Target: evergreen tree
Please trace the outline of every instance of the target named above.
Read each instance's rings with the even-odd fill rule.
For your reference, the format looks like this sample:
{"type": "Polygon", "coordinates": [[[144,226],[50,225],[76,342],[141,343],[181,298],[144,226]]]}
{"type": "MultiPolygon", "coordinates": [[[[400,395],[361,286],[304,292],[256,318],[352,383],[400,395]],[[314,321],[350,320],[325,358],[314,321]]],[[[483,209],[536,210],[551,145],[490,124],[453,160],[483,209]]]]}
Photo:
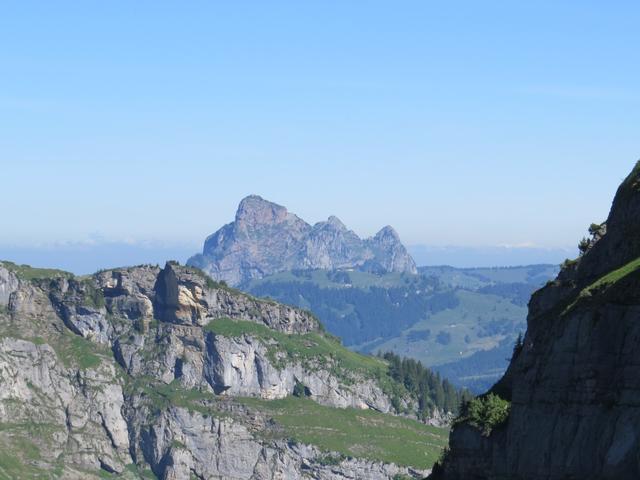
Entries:
{"type": "Polygon", "coordinates": [[[419,414],[423,417],[429,417],[436,408],[445,412],[458,413],[462,403],[474,397],[467,391],[458,389],[446,379],[442,379],[439,374],[423,366],[421,362],[408,358],[403,358],[390,352],[379,355],[388,362],[389,366],[388,374],[396,381],[404,386],[408,393],[412,395],[418,402],[419,414]]]}

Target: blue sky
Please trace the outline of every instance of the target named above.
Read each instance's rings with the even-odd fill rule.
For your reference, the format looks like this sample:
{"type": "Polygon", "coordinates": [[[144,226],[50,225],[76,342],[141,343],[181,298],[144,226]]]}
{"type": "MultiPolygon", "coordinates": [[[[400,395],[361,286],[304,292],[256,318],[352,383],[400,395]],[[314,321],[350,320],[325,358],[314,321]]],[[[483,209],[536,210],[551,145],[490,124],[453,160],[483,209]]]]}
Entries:
{"type": "Polygon", "coordinates": [[[198,246],[205,236],[233,218],[237,202],[251,192],[285,205],[311,223],[335,214],[360,235],[370,235],[386,224],[393,224],[407,244],[560,248],[575,245],[590,222],[604,219],[617,185],[640,156],[640,29],[640,5],[636,2],[337,2],[4,2],[0,9],[0,148],[4,204],[0,248],[74,243],[114,243],[198,246]]]}

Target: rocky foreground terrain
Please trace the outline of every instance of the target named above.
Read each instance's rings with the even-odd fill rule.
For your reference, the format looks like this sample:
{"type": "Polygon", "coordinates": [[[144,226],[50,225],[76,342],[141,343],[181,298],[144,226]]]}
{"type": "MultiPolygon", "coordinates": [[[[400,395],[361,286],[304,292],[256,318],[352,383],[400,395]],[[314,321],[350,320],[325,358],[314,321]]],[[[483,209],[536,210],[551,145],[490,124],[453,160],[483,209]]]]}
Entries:
{"type": "Polygon", "coordinates": [[[416,265],[401,242],[395,230],[389,226],[382,228],[373,238],[361,239],[333,215],[326,221],[310,225],[283,207],[253,195],[242,200],[236,214],[235,221],[224,226],[206,239],[202,253],[191,257],[187,263],[203,270],[215,280],[223,280],[234,286],[242,285],[252,280],[279,272],[293,270],[325,269],[329,270],[353,268],[377,272],[400,272],[417,273],[416,265]]]}
{"type": "Polygon", "coordinates": [[[590,227],[591,238],[581,241],[582,256],[575,261],[567,262],[556,279],[534,295],[529,305],[528,328],[522,347],[514,350],[514,357],[505,375],[482,401],[477,401],[451,432],[450,451],[430,478],[451,480],[546,479],[640,479],[640,310],[640,161],[619,188],[606,223],[590,227]]]}
{"type": "MultiPolygon", "coordinates": [[[[104,271],[81,278],[62,271],[36,269],[0,261],[0,479],[53,478],[267,479],[385,479],[420,478],[427,474],[445,442],[445,430],[413,420],[417,400],[389,376],[386,362],[350,352],[323,331],[315,318],[307,312],[273,302],[260,300],[214,282],[198,270],[169,262],[165,267],[143,266],[104,271]]],[[[431,423],[444,415],[434,409],[431,423]]]]}

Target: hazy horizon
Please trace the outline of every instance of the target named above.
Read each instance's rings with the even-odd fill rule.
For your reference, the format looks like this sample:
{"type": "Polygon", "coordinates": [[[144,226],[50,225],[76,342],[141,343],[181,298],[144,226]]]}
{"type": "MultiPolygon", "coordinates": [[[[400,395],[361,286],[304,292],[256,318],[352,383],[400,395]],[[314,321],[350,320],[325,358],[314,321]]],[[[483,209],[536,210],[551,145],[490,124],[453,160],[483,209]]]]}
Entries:
{"type": "MultiPolygon", "coordinates": [[[[144,264],[163,264],[169,260],[176,260],[184,264],[191,255],[201,252],[202,245],[180,244],[146,244],[95,241],[82,243],[63,243],[34,246],[0,246],[0,259],[43,268],[57,268],[81,275],[93,273],[101,269],[144,264]]],[[[515,246],[445,246],[407,245],[407,248],[418,266],[452,266],[457,268],[508,267],[538,264],[559,264],[566,258],[574,258],[577,254],[577,249],[521,247],[515,246]]]]}

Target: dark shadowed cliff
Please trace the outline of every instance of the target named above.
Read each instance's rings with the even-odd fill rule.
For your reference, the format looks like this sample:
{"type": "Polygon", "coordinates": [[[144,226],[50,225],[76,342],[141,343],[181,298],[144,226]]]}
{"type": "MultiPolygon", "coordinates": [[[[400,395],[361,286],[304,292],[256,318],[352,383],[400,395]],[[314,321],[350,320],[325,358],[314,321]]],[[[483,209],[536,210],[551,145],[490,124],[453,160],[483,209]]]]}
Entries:
{"type": "Polygon", "coordinates": [[[430,478],[451,480],[512,479],[640,479],[640,260],[640,161],[618,189],[606,224],[591,226],[592,238],[582,242],[583,255],[576,261],[566,262],[556,280],[534,294],[529,304],[528,327],[522,349],[517,349],[506,374],[491,391],[511,403],[508,417],[499,423],[485,411],[484,417],[471,413],[453,429],[450,439],[450,451],[430,478]]]}

